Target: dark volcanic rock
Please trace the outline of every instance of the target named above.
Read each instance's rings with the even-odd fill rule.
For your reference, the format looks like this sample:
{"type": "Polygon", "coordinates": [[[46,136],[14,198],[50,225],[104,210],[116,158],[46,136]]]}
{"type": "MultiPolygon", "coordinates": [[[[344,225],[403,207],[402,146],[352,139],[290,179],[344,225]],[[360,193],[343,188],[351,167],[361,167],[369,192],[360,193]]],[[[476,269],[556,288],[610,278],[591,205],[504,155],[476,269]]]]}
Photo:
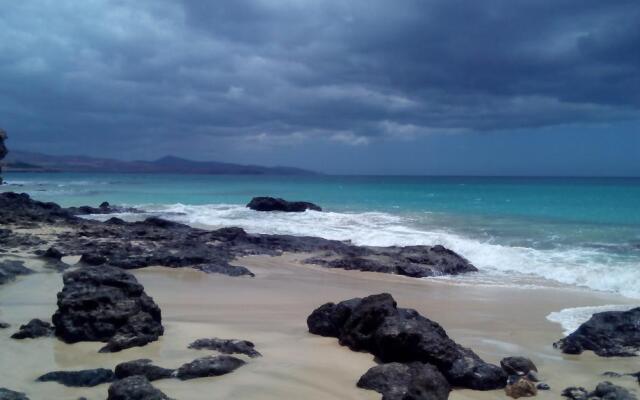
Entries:
{"type": "Polygon", "coordinates": [[[153,365],[149,359],[139,359],[118,364],[115,368],[115,375],[117,379],[123,379],[132,376],[141,375],[146,377],[150,381],[154,381],[171,377],[174,372],[174,370],[153,365]]]}
{"type": "Polygon", "coordinates": [[[245,362],[237,358],[226,355],[221,355],[219,356],[210,356],[197,359],[183,365],[177,370],[176,377],[182,380],[186,380],[198,378],[223,375],[231,372],[245,364],[245,362]]]}
{"type": "Polygon", "coordinates": [[[144,376],[136,375],[138,376],[131,376],[115,382],[109,387],[107,400],[172,400],[158,389],[152,386],[144,376]]]}
{"type": "Polygon", "coordinates": [[[60,261],[64,255],[61,251],[54,247],[49,247],[41,256],[44,258],[60,261]]]}
{"type": "Polygon", "coordinates": [[[523,376],[528,375],[532,371],[538,371],[536,366],[530,359],[523,357],[507,357],[500,360],[500,365],[507,375],[514,375],[523,376]]]}
{"type": "Polygon", "coordinates": [[[375,355],[383,362],[421,362],[433,365],[445,376],[451,385],[480,390],[489,390],[505,387],[507,377],[500,367],[485,362],[472,351],[459,345],[449,338],[443,328],[438,324],[420,315],[416,310],[398,308],[390,294],[379,294],[360,299],[352,299],[338,304],[328,303],[315,310],[307,320],[309,331],[318,334],[337,337],[342,345],[347,346],[356,351],[367,351],[375,355]]]}
{"type": "Polygon", "coordinates": [[[0,193],[0,225],[18,223],[22,224],[32,222],[49,223],[53,223],[61,221],[69,221],[75,218],[69,212],[54,203],[48,203],[32,200],[27,193],[19,194],[11,192],[0,193]]]}
{"type": "Polygon", "coordinates": [[[256,211],[271,211],[294,212],[303,212],[307,210],[322,211],[321,207],[309,202],[299,201],[288,201],[280,198],[266,197],[255,197],[245,206],[256,211]]]}
{"type": "Polygon", "coordinates": [[[640,349],[640,307],[627,311],[610,311],[593,314],[591,318],[568,336],[553,345],[568,354],[579,354],[585,350],[592,350],[598,355],[603,357],[624,356],[636,356],[640,349]]]}
{"type": "Polygon", "coordinates": [[[202,338],[204,339],[199,339],[190,344],[188,347],[194,349],[204,349],[213,350],[227,354],[243,354],[253,358],[261,356],[259,352],[255,350],[254,345],[252,342],[244,340],[228,339],[210,338],[202,338]]]}
{"type": "Polygon", "coordinates": [[[0,329],[6,329],[10,327],[11,325],[8,323],[1,321],[0,322],[0,329]]]}
{"type": "Polygon", "coordinates": [[[219,265],[217,264],[206,264],[202,265],[196,265],[194,268],[202,271],[208,273],[215,273],[235,277],[241,276],[245,276],[256,277],[248,268],[240,266],[236,266],[228,264],[219,265]]]}
{"type": "Polygon", "coordinates": [[[161,323],[161,311],[152,298],[145,293],[143,287],[132,274],[118,268],[106,266],[89,266],[65,273],[63,278],[64,288],[58,295],[58,309],[53,316],[56,336],[69,343],[81,341],[99,341],[108,342],[102,351],[117,351],[130,347],[143,345],[156,340],[164,333],[161,323]]]}
{"type": "Polygon", "coordinates": [[[39,377],[36,381],[45,382],[54,381],[70,387],[92,387],[101,384],[111,382],[115,380],[115,376],[112,370],[101,368],[94,369],[75,371],[58,371],[50,372],[39,377]]]}
{"type": "MultiPolygon", "coordinates": [[[[472,272],[478,271],[469,261],[452,251],[440,246],[374,247],[353,245],[347,242],[311,237],[284,235],[248,234],[242,228],[231,227],[210,231],[190,227],[186,225],[154,217],[135,222],[127,222],[115,217],[103,222],[75,217],[72,212],[53,203],[44,203],[32,200],[27,194],[1,193],[0,198],[0,224],[14,224],[34,226],[55,224],[68,229],[56,233],[52,243],[45,243],[68,255],[83,255],[83,262],[87,264],[107,264],[126,269],[142,268],[157,265],[175,268],[190,267],[213,273],[222,273],[232,276],[253,275],[246,268],[230,265],[235,259],[249,255],[279,255],[285,252],[296,253],[314,253],[314,257],[304,262],[330,268],[338,268],[396,274],[414,277],[423,277],[472,272]]],[[[4,248],[26,247],[33,252],[34,247],[44,247],[45,242],[36,236],[17,234],[8,229],[0,229],[0,245],[4,248]]]]}
{"type": "Polygon", "coordinates": [[[450,390],[450,386],[445,377],[434,367],[428,364],[420,363],[415,363],[406,364],[396,363],[383,364],[373,367],[366,372],[360,379],[357,384],[358,387],[377,391],[383,395],[382,400],[447,400],[450,390]]]}
{"type": "Polygon", "coordinates": [[[21,261],[8,260],[4,261],[0,261],[0,285],[14,280],[16,276],[22,275],[26,275],[34,273],[34,271],[24,266],[24,263],[21,261]]]}
{"type": "Polygon", "coordinates": [[[125,213],[141,213],[142,211],[134,208],[114,206],[112,206],[107,202],[103,202],[97,208],[89,206],[72,207],[66,208],[70,213],[74,215],[100,215],[104,214],[125,213]]]}
{"type": "Polygon", "coordinates": [[[18,331],[11,336],[11,338],[16,339],[36,338],[50,336],[53,334],[54,329],[52,325],[48,322],[43,321],[39,319],[33,319],[24,325],[21,325],[18,331]]]}
{"type": "Polygon", "coordinates": [[[594,391],[590,393],[585,389],[581,387],[570,387],[563,390],[562,395],[572,400],[637,400],[636,396],[625,388],[615,385],[609,382],[602,382],[597,385],[594,391]]]}
{"type": "MultiPolygon", "coordinates": [[[[7,137],[6,131],[0,128],[0,161],[5,157],[8,152],[8,150],[5,144],[5,140],[9,137],[7,137]]],[[[2,165],[0,162],[0,185],[4,183],[3,181],[2,174],[2,165]]]]}
{"type": "Polygon", "coordinates": [[[0,400],[29,400],[29,398],[23,393],[14,391],[4,388],[0,388],[0,400]]]}

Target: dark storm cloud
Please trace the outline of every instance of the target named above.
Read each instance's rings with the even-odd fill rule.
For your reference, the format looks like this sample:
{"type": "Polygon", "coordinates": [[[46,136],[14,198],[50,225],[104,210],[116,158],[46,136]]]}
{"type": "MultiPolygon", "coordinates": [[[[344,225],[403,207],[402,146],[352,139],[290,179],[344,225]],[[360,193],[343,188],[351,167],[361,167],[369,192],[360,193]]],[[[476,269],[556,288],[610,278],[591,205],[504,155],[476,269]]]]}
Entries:
{"type": "Polygon", "coordinates": [[[0,125],[35,142],[53,137],[60,149],[72,143],[104,146],[105,151],[134,155],[140,147],[166,151],[180,143],[206,147],[217,140],[259,144],[296,142],[310,139],[362,145],[377,137],[404,139],[430,133],[490,131],[572,124],[603,123],[640,117],[640,5],[636,0],[622,1],[581,0],[544,2],[535,0],[439,1],[415,0],[391,1],[194,1],[41,1],[14,2],[0,13],[0,125]]]}

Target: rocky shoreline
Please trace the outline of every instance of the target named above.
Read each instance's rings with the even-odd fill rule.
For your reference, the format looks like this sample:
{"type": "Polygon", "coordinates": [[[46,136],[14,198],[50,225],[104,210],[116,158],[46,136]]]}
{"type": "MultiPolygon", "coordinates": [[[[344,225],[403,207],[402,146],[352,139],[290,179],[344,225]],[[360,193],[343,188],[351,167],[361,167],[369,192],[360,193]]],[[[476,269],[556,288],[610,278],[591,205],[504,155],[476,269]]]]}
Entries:
{"type": "MultiPolygon", "coordinates": [[[[38,258],[50,271],[63,272],[64,285],[57,299],[58,309],[52,317],[52,323],[34,318],[15,332],[15,339],[55,336],[65,342],[96,341],[106,343],[101,351],[118,352],[128,348],[144,346],[159,339],[165,333],[160,308],[128,270],[157,266],[184,268],[248,279],[255,275],[247,267],[235,265],[236,259],[251,255],[277,256],[286,253],[299,253],[304,262],[322,267],[383,273],[417,278],[468,273],[478,271],[470,262],[454,252],[441,246],[373,247],[311,237],[250,234],[239,228],[225,228],[209,231],[154,217],[131,223],[115,217],[102,222],[80,217],[89,214],[110,214],[124,211],[107,203],[94,207],[63,208],[56,204],[36,201],[24,194],[0,193],[0,284],[9,283],[18,276],[37,273],[12,258],[27,255],[38,258]],[[67,264],[70,256],[80,257],[77,264],[67,264]]],[[[364,372],[357,386],[381,393],[386,400],[446,399],[454,389],[489,390],[504,389],[506,395],[515,398],[532,396],[550,388],[540,380],[536,366],[528,359],[520,356],[503,358],[500,366],[486,362],[472,350],[461,346],[449,337],[443,327],[412,309],[398,307],[391,295],[381,294],[321,305],[307,319],[309,333],[337,338],[341,344],[355,351],[365,351],[374,355],[380,364],[364,372]]],[[[108,399],[169,399],[149,382],[161,379],[185,380],[228,374],[261,355],[251,341],[202,337],[190,344],[189,349],[221,353],[197,358],[190,362],[168,368],[157,366],[149,359],[135,359],[118,364],[114,369],[100,368],[74,371],[52,371],[39,377],[37,381],[54,382],[73,387],[87,387],[110,383],[108,399]]],[[[635,309],[625,313],[601,313],[556,345],[568,354],[590,349],[603,356],[635,356],[640,346],[637,327],[640,317],[635,309]]],[[[604,381],[592,391],[569,386],[562,394],[569,399],[635,399],[633,393],[604,381]]],[[[2,388],[0,399],[26,399],[21,393],[2,388]]]]}

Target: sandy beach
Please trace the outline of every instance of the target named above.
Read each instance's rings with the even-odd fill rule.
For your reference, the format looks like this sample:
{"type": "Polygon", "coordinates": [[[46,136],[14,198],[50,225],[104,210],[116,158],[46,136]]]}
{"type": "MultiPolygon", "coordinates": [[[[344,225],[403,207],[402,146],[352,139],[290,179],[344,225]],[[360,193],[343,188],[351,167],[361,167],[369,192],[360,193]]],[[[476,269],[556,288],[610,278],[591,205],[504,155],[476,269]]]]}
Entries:
{"type": "MultiPolygon", "coordinates": [[[[0,332],[0,347],[4,350],[0,362],[0,384],[26,393],[33,399],[73,399],[83,396],[89,399],[104,399],[108,384],[90,388],[67,388],[56,383],[36,383],[33,379],[49,371],[104,367],[112,369],[117,363],[138,358],[149,358],[160,366],[173,367],[212,352],[187,349],[187,345],[196,338],[213,337],[245,339],[253,341],[264,357],[250,360],[247,365],[228,375],[182,382],[174,379],[157,381],[153,384],[171,397],[179,399],[275,399],[290,398],[313,399],[380,399],[380,394],[356,388],[357,379],[375,363],[371,354],[354,352],[337,344],[337,339],[314,336],[307,332],[306,317],[322,303],[383,292],[390,292],[402,307],[411,307],[441,324],[456,341],[474,350],[487,361],[497,363],[504,356],[523,355],[531,358],[537,365],[542,379],[553,388],[548,392],[540,392],[539,398],[558,398],[562,388],[575,385],[593,388],[597,382],[609,379],[601,376],[604,371],[633,372],[638,371],[638,361],[632,358],[599,358],[588,352],[576,357],[565,355],[552,348],[552,343],[562,336],[562,327],[544,318],[551,312],[571,307],[630,303],[625,297],[567,288],[517,288],[482,286],[364,272],[333,270],[299,264],[302,255],[286,254],[278,257],[254,256],[237,260],[238,265],[247,266],[256,274],[255,278],[237,278],[204,273],[190,269],[149,268],[133,271],[162,309],[165,334],[158,342],[112,354],[99,354],[100,343],[65,344],[54,338],[17,341],[8,338],[18,325],[32,318],[48,319],[55,310],[55,295],[62,288],[61,276],[56,273],[42,273],[20,278],[0,289],[1,319],[12,324],[12,328],[0,332]]],[[[466,390],[453,390],[450,399],[505,399],[504,391],[481,392],[466,390]]],[[[613,378],[614,383],[637,391],[637,384],[633,378],[613,378]]],[[[35,269],[40,268],[38,260],[29,260],[27,265],[35,269]]]]}

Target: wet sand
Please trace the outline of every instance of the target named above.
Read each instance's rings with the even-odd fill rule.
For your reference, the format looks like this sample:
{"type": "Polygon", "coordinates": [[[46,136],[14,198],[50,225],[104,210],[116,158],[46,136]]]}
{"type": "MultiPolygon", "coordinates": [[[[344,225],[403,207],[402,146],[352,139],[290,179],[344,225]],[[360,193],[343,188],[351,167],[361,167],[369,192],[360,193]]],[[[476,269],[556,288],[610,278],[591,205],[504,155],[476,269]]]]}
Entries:
{"type": "MultiPolygon", "coordinates": [[[[488,361],[496,363],[504,356],[523,355],[531,358],[538,366],[541,378],[552,386],[551,392],[540,392],[538,398],[557,399],[561,390],[567,386],[578,385],[592,389],[598,381],[609,380],[638,392],[638,384],[630,377],[615,379],[600,376],[604,371],[633,372],[640,370],[638,358],[599,358],[590,353],[569,357],[553,349],[552,343],[562,336],[562,327],[545,319],[550,312],[572,307],[630,303],[628,298],[567,288],[516,288],[464,285],[446,281],[421,280],[404,277],[354,271],[332,270],[298,264],[299,254],[279,257],[254,256],[238,260],[237,264],[248,267],[256,274],[255,278],[234,278],[187,269],[147,268],[133,272],[162,309],[166,335],[158,342],[112,354],[99,354],[100,343],[65,344],[53,338],[17,341],[8,338],[20,325],[32,318],[49,319],[55,308],[56,293],[62,286],[60,273],[44,273],[21,277],[15,282],[0,287],[0,319],[12,324],[11,328],[0,331],[0,386],[25,392],[33,399],[76,399],[82,395],[90,399],[105,399],[108,384],[92,388],[67,388],[56,383],[34,383],[35,378],[49,371],[106,367],[137,358],[151,358],[158,366],[171,367],[214,352],[186,349],[190,342],[203,336],[252,340],[264,357],[247,360],[248,364],[229,375],[183,382],[173,379],[157,381],[153,384],[175,399],[296,399],[317,400],[336,399],[371,400],[381,398],[376,392],[359,389],[354,385],[360,376],[375,363],[371,354],[354,352],[338,345],[336,339],[315,336],[307,333],[306,318],[313,309],[326,302],[383,292],[390,292],[402,307],[411,307],[441,324],[452,338],[475,351],[488,361]]],[[[450,399],[505,399],[504,391],[481,392],[455,389],[450,399]]]]}

